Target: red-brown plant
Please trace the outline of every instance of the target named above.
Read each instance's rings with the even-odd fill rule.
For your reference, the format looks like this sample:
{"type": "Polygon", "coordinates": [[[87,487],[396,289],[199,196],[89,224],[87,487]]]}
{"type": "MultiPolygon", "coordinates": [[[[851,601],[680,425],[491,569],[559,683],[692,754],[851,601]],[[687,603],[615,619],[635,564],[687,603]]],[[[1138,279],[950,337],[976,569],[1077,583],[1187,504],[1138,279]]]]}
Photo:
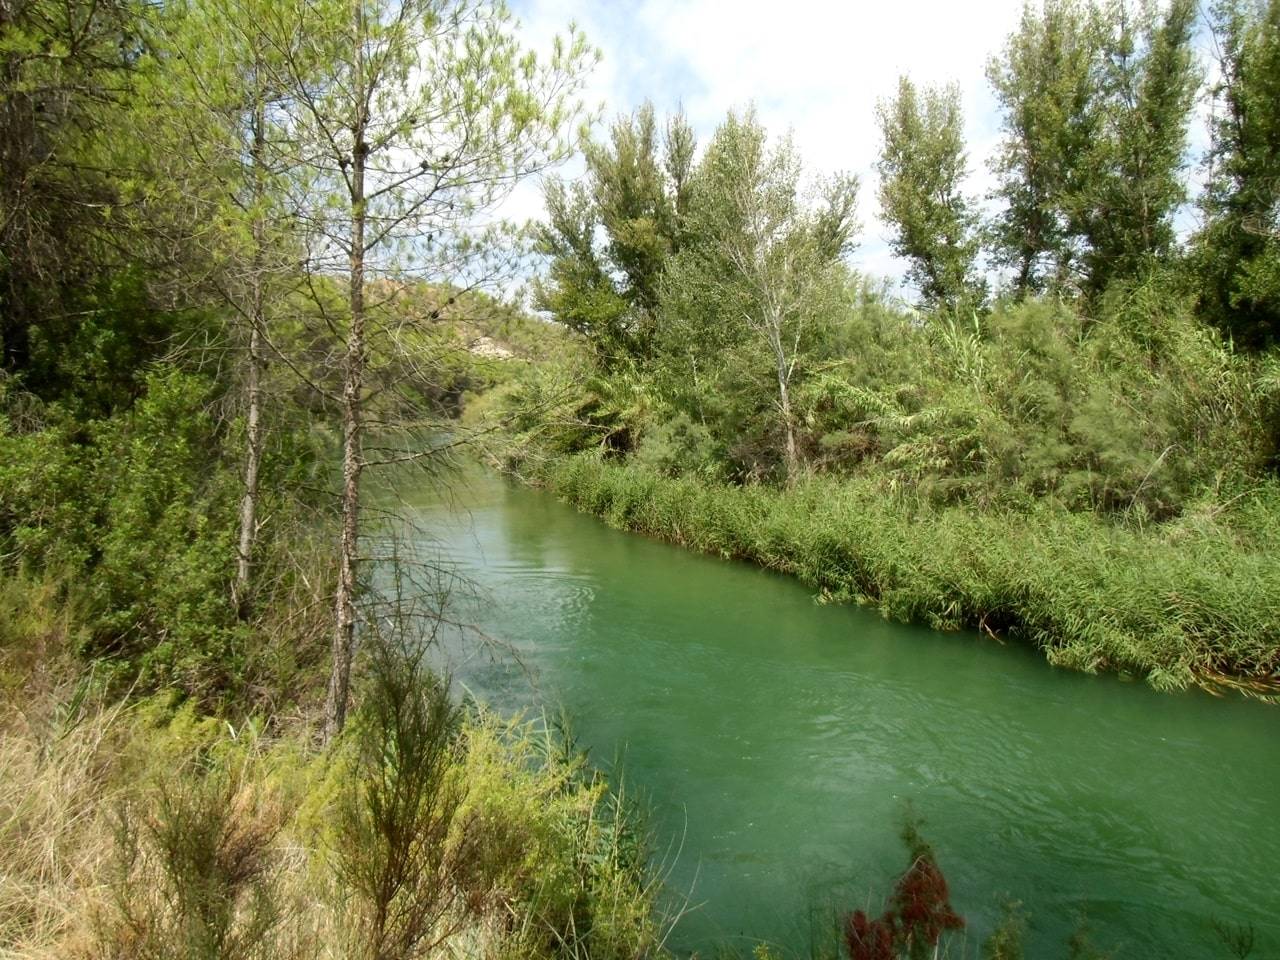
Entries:
{"type": "Polygon", "coordinates": [[[929,846],[921,837],[915,824],[909,821],[904,830],[903,838],[912,855],[912,863],[898,879],[889,907],[879,919],[870,919],[863,910],[856,910],[846,918],[844,934],[850,960],[895,960],[899,957],[924,958],[934,951],[945,931],[963,928],[965,921],[950,905],[948,884],[929,846]]]}
{"type": "Polygon", "coordinates": [[[845,927],[845,943],[851,960],[895,960],[896,955],[895,942],[896,938],[891,912],[879,919],[870,919],[864,911],[858,909],[847,917],[845,927]]]}

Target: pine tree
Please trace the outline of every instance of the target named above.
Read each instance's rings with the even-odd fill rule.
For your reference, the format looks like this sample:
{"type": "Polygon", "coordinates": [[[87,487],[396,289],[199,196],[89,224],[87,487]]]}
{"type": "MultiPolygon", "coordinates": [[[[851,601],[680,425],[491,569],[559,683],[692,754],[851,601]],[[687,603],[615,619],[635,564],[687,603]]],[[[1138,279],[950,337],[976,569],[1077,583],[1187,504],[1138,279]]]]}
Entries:
{"type": "Polygon", "coordinates": [[[270,29],[282,58],[281,87],[288,92],[289,122],[304,169],[297,182],[310,235],[305,269],[318,293],[335,272],[346,279],[345,315],[334,317],[320,296],[315,305],[340,345],[341,391],[334,399],[340,412],[342,440],[339,543],[331,674],[325,714],[325,737],[333,737],[344,725],[356,635],[361,533],[361,486],[364,469],[384,461],[366,456],[369,351],[380,345],[395,352],[399,343],[392,306],[411,277],[468,288],[494,279],[513,263],[501,227],[482,223],[519,180],[567,156],[581,107],[577,92],[593,53],[575,30],[543,61],[518,43],[507,8],[482,0],[281,0],[270,29]],[[292,41],[301,25],[309,32],[306,60],[298,55],[292,41]],[[312,75],[311,62],[325,65],[321,77],[312,75]]]}
{"type": "MultiPolygon", "coordinates": [[[[289,109],[281,78],[286,56],[261,25],[271,19],[275,0],[181,0],[165,5],[158,16],[150,47],[157,66],[133,114],[150,174],[143,207],[169,219],[173,236],[181,236],[189,254],[178,264],[180,280],[229,309],[241,370],[246,437],[233,595],[242,619],[252,612],[254,555],[259,531],[259,486],[265,443],[265,398],[271,316],[295,283],[299,246],[286,183],[298,165],[285,121],[289,109]]],[[[288,53],[296,69],[301,69],[301,36],[288,53]]]]}

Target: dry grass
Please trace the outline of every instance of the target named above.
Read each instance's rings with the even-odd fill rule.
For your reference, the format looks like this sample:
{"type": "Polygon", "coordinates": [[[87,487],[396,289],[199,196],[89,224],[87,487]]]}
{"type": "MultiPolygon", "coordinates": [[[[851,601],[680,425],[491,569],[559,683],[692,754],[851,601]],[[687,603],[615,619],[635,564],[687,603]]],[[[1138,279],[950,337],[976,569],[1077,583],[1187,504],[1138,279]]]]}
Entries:
{"type": "Polygon", "coordinates": [[[0,959],[182,960],[414,960],[419,957],[589,957],[612,960],[662,953],[655,909],[658,889],[617,799],[576,753],[556,748],[544,728],[486,717],[465,720],[428,675],[366,669],[364,704],[337,745],[320,751],[303,716],[259,712],[255,720],[229,721],[165,693],[138,700],[109,687],[109,667],[87,666],[74,656],[76,619],[65,590],[50,582],[0,577],[0,959]],[[375,711],[378,690],[395,692],[394,710],[375,711]],[[439,749],[417,756],[433,736],[439,749]]]}
{"type": "Polygon", "coordinates": [[[123,791],[112,775],[118,753],[121,707],[95,707],[65,724],[50,723],[55,717],[22,715],[10,706],[0,728],[0,851],[0,957],[66,957],[85,952],[91,939],[91,918],[105,897],[104,868],[112,856],[113,842],[106,816],[123,791]]]}
{"type": "MultiPolygon", "coordinates": [[[[628,957],[661,955],[661,933],[655,919],[656,881],[633,868],[609,792],[576,761],[548,761],[535,746],[534,727],[485,719],[465,728],[449,781],[458,783],[468,799],[438,841],[459,846],[441,861],[457,866],[458,878],[431,871],[425,888],[398,892],[392,907],[435,897],[426,887],[459,885],[421,948],[377,954],[355,921],[377,904],[343,879],[342,862],[351,858],[338,813],[351,799],[355,749],[318,753],[300,736],[273,738],[152,699],[128,705],[82,704],[71,713],[51,705],[36,717],[6,706],[0,740],[0,952],[2,960],[126,960],[275,960],[444,957],[628,957]],[[482,887],[484,898],[465,896],[482,887]]],[[[61,703],[77,701],[73,685],[61,703]]]]}

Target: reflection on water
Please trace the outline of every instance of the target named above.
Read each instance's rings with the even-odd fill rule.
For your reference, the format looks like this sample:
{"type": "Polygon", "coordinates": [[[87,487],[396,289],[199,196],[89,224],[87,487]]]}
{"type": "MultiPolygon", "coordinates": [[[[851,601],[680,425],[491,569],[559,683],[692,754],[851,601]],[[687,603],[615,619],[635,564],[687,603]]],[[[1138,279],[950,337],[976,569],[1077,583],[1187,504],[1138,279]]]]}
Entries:
{"type": "Polygon", "coordinates": [[[1211,929],[1213,917],[1255,925],[1259,957],[1280,950],[1280,827],[1280,709],[1201,694],[1159,695],[1139,685],[1051,670],[1035,652],[969,636],[889,624],[867,609],[818,605],[799,584],[753,568],[701,557],[611,529],[540,494],[477,472],[447,506],[428,492],[412,504],[415,546],[455,567],[475,588],[456,593],[455,612],[513,655],[474,654],[474,645],[450,643],[455,675],[466,687],[501,708],[515,709],[540,699],[565,705],[581,742],[602,762],[621,756],[628,780],[647,794],[663,851],[679,849],[670,882],[701,905],[676,928],[675,945],[703,949],[714,937],[759,937],[802,946],[823,904],[876,907],[904,860],[896,835],[906,800],[923,817],[958,906],[981,937],[996,923],[1002,894],[1022,901],[1031,921],[1030,956],[1060,956],[1082,913],[1098,941],[1125,956],[1228,956],[1211,929]]]}

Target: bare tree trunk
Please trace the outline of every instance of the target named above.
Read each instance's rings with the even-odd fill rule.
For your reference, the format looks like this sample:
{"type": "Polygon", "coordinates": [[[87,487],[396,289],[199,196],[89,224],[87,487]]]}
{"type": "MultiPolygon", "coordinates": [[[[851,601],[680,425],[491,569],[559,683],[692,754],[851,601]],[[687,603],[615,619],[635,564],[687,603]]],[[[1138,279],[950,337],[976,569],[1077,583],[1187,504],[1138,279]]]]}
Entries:
{"type": "Polygon", "coordinates": [[[342,402],[344,440],[342,466],[341,519],[338,580],[335,598],[335,630],[332,646],[332,661],[325,716],[325,739],[332,739],[344,726],[349,690],[351,662],[354,650],[356,615],[355,604],[359,533],[360,482],[362,470],[362,415],[361,404],[364,351],[364,217],[362,193],[363,181],[363,160],[362,156],[353,163],[353,206],[356,211],[352,225],[350,264],[350,292],[351,320],[347,343],[342,402]]]}
{"type": "Polygon", "coordinates": [[[783,423],[785,440],[786,478],[788,483],[794,482],[799,473],[799,457],[795,434],[795,429],[789,393],[790,372],[782,340],[781,321],[779,317],[772,317],[769,322],[769,340],[774,354],[779,394],[779,407],[783,423]]]}
{"type": "Polygon", "coordinates": [[[265,144],[265,112],[260,99],[253,116],[254,134],[252,159],[254,183],[253,257],[252,262],[247,387],[247,443],[243,497],[241,503],[237,571],[234,589],[234,598],[238,616],[244,621],[252,614],[252,559],[257,530],[257,516],[259,477],[262,456],[261,401],[262,383],[265,361],[263,354],[263,326],[265,322],[264,259],[265,233],[261,205],[265,190],[263,171],[265,144]]]}
{"type": "MultiPolygon", "coordinates": [[[[365,264],[365,172],[368,150],[365,138],[367,119],[362,101],[353,128],[353,148],[350,177],[351,227],[349,258],[350,280],[350,327],[348,335],[342,400],[344,446],[338,583],[335,598],[335,630],[332,643],[332,664],[325,711],[325,740],[330,740],[341,731],[345,723],[349,692],[351,666],[355,643],[356,612],[355,608],[359,537],[360,482],[362,470],[362,401],[365,326],[364,278],[365,264]]],[[[362,56],[363,24],[357,22],[357,77],[363,71],[362,56]]]]}
{"type": "Polygon", "coordinates": [[[264,364],[262,345],[260,306],[261,292],[255,289],[254,298],[258,303],[250,332],[248,378],[247,443],[243,497],[241,503],[237,566],[234,594],[238,617],[245,621],[252,613],[252,576],[253,554],[257,529],[257,509],[259,489],[259,477],[263,445],[261,421],[261,383],[264,364]]]}

